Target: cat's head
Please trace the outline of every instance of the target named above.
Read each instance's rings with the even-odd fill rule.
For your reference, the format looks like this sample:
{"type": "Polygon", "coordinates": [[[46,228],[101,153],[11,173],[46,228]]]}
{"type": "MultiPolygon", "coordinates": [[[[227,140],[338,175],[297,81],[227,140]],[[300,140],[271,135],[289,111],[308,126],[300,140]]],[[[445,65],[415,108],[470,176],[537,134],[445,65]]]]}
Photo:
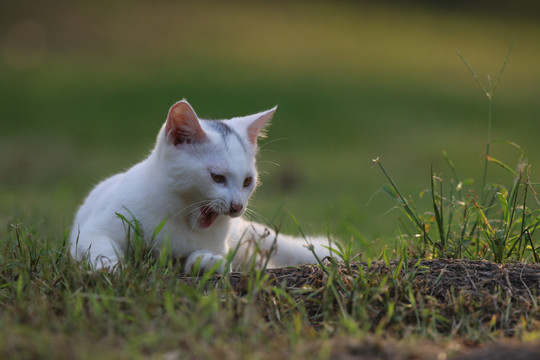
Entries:
{"type": "Polygon", "coordinates": [[[275,112],[275,108],[256,114],[224,120],[204,120],[199,118],[187,101],[180,101],[171,107],[158,140],[164,154],[166,175],[178,194],[188,206],[181,213],[194,229],[207,229],[221,216],[237,217],[244,213],[250,196],[253,192],[258,181],[255,159],[257,148],[257,139],[264,135],[264,129],[275,112]]]}

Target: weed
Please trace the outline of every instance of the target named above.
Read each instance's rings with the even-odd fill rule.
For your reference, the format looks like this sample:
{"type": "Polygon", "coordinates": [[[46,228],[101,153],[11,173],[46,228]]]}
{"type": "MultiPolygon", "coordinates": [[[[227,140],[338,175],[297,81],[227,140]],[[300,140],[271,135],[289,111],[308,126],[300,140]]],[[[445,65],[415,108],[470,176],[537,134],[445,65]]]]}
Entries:
{"type": "Polygon", "coordinates": [[[539,201],[530,178],[530,165],[524,157],[523,152],[517,144],[506,141],[495,142],[491,138],[493,96],[503,74],[513,45],[512,42],[500,72],[494,84],[488,79],[488,87],[484,86],[464,56],[458,51],[459,55],[488,99],[488,135],[482,179],[480,189],[473,188],[474,180],[461,180],[449,155],[443,150],[443,156],[453,175],[447,183],[431,168],[430,186],[420,194],[420,199],[428,193],[432,209],[420,212],[411,197],[404,197],[387,171],[378,159],[373,160],[390,183],[382,188],[396,200],[409,223],[402,223],[406,235],[401,237],[410,243],[409,252],[416,257],[470,259],[488,259],[498,262],[514,260],[539,262],[538,247],[532,238],[539,225],[540,217],[539,201]],[[503,143],[519,149],[521,154],[517,162],[516,170],[502,161],[490,155],[490,148],[495,143],[503,143]],[[512,178],[510,186],[488,182],[488,164],[494,164],[504,169],[512,178]]]}

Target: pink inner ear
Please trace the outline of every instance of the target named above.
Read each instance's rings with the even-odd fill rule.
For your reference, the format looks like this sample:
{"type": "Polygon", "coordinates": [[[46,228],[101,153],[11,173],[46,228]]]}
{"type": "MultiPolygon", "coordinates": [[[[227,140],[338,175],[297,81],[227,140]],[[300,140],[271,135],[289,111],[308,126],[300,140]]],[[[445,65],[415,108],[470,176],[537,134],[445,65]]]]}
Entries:
{"type": "Polygon", "coordinates": [[[180,101],[171,107],[167,118],[166,129],[166,135],[170,142],[176,145],[186,143],[201,142],[206,140],[206,136],[192,107],[185,101],[180,101]]]}
{"type": "Polygon", "coordinates": [[[253,121],[248,127],[247,130],[248,134],[248,138],[251,144],[256,145],[258,137],[262,137],[265,135],[264,131],[266,126],[268,122],[272,117],[276,109],[276,107],[264,113],[253,121]]]}

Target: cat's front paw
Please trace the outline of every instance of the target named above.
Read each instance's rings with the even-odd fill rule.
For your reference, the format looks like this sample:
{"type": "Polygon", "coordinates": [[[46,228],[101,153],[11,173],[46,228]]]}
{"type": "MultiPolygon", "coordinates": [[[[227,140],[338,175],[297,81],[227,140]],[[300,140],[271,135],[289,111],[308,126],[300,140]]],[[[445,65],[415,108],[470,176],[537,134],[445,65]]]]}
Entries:
{"type": "Polygon", "coordinates": [[[216,273],[221,274],[225,272],[226,261],[223,256],[212,253],[204,250],[194,252],[189,255],[186,261],[184,272],[190,274],[194,272],[199,273],[205,272],[211,270],[216,273]]]}

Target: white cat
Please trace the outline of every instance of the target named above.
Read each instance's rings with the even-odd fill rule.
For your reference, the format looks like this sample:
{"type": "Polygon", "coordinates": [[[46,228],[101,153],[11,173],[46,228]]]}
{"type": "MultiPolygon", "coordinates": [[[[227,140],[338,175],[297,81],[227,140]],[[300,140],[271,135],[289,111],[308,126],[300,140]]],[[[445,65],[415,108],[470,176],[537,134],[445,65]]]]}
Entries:
{"type": "Polygon", "coordinates": [[[309,239],[309,248],[306,240],[278,234],[266,226],[245,220],[241,216],[245,212],[248,200],[257,185],[258,177],[255,162],[258,138],[264,134],[264,129],[275,112],[276,108],[256,114],[227,120],[200,120],[188,102],[180,101],[170,108],[166,121],[158,135],[156,146],[148,157],[125,172],[113,176],[98,184],[87,197],[76,215],[70,237],[72,255],[79,260],[86,258],[96,268],[114,269],[126,250],[129,242],[125,223],[117,214],[121,215],[130,220],[136,219],[146,242],[156,252],[169,249],[175,257],[185,258],[185,272],[191,271],[195,263],[199,263],[200,269],[207,269],[219,262],[216,266],[218,272],[224,272],[224,258],[230,249],[237,250],[233,265],[236,269],[250,264],[254,255],[259,263],[269,255],[269,268],[317,262],[312,249],[320,259],[330,255],[329,241],[323,238],[309,239]],[[164,221],[164,225],[155,237],[154,232],[164,221]]]}

